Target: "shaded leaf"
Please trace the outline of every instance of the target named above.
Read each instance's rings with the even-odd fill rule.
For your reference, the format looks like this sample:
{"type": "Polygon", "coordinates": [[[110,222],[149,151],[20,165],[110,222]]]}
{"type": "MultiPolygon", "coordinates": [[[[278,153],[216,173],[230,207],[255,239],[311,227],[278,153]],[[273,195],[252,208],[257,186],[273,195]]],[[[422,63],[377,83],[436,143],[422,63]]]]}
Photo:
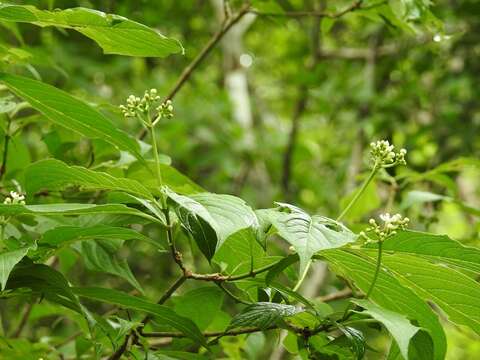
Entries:
{"type": "Polygon", "coordinates": [[[143,289],[134,276],[126,260],[119,258],[116,254],[116,248],[109,245],[109,241],[103,240],[105,241],[82,241],[79,247],[76,247],[82,256],[82,259],[86,267],[90,270],[108,273],[109,274],[118,276],[128,281],[131,285],[142,293],[143,293],[143,289]]]}
{"type": "Polygon", "coordinates": [[[178,314],[190,319],[203,331],[211,324],[221,307],[223,302],[224,294],[218,287],[210,286],[205,286],[187,292],[181,296],[174,298],[175,302],[174,309],[178,314]]]}
{"type": "Polygon", "coordinates": [[[14,268],[7,283],[7,289],[29,288],[35,293],[39,294],[50,301],[54,302],[73,310],[83,315],[85,312],[77,298],[71,290],[67,281],[61,273],[46,265],[42,264],[35,264],[26,258],[14,268]]]}
{"type": "Polygon", "coordinates": [[[11,271],[17,263],[19,263],[27,253],[30,247],[18,249],[17,250],[7,251],[0,254],[0,280],[1,290],[4,290],[11,271]]]}

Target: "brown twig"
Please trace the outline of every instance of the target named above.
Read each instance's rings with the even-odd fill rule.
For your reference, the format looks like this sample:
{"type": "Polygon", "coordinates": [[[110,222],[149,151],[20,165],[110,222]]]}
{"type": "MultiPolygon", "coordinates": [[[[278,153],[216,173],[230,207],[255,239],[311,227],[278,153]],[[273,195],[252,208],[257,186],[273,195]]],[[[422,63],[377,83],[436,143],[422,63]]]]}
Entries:
{"type": "MultiPolygon", "coordinates": [[[[205,332],[202,334],[206,337],[231,336],[235,336],[243,334],[247,334],[257,332],[278,329],[276,325],[263,329],[256,327],[240,329],[223,331],[213,332],[205,332]]],[[[151,332],[147,333],[142,333],[142,336],[150,338],[160,338],[164,337],[179,338],[184,338],[185,334],[178,332],[151,332]]]]}
{"type": "Polygon", "coordinates": [[[352,295],[352,291],[350,288],[346,287],[346,288],[336,292],[322,296],[316,299],[322,302],[330,302],[332,301],[344,299],[349,297],[352,295]]]}
{"type": "MultiPolygon", "coordinates": [[[[183,71],[164,100],[172,100],[178,92],[185,84],[193,73],[204,60],[212,50],[229,30],[233,26],[245,15],[249,12],[250,5],[247,2],[236,14],[225,21],[221,28],[217,31],[200,52],[193,60],[183,71]]],[[[146,135],[147,131],[144,128],[140,133],[138,137],[142,140],[146,135]]],[[[160,119],[158,119],[153,122],[154,127],[160,119]]]]}
{"type": "MultiPolygon", "coordinates": [[[[306,109],[309,96],[307,85],[302,84],[299,89],[298,97],[292,118],[292,122],[288,137],[287,145],[283,154],[282,175],[281,183],[283,192],[286,199],[288,201],[291,194],[290,188],[293,156],[295,152],[296,145],[301,118],[306,109]]],[[[320,48],[321,50],[319,31],[320,31],[321,17],[317,17],[311,31],[312,43],[312,52],[310,60],[307,65],[307,70],[313,70],[319,61],[320,48]]]]}
{"type": "MultiPolygon", "coordinates": [[[[136,331],[131,331],[125,338],[123,344],[107,359],[112,360],[119,360],[128,348],[136,335],[136,331]]],[[[157,304],[162,304],[166,302],[181,285],[185,282],[186,278],[182,276],[170,287],[158,301],[157,304]]],[[[142,321],[142,324],[145,325],[148,323],[151,318],[148,314],[142,321]]]]}
{"type": "Polygon", "coordinates": [[[306,17],[327,18],[331,18],[333,19],[341,17],[346,14],[354,11],[360,9],[363,2],[363,0],[357,0],[350,5],[344,9],[336,13],[327,12],[323,11],[297,11],[275,12],[263,12],[252,9],[247,12],[253,13],[260,16],[285,17],[299,18],[306,17]]]}
{"type": "Polygon", "coordinates": [[[16,330],[15,331],[12,335],[12,338],[18,338],[21,334],[28,320],[33,306],[33,302],[29,302],[26,306],[21,319],[16,330]]]}
{"type": "Polygon", "coordinates": [[[10,138],[10,131],[11,119],[12,118],[8,117],[7,124],[4,137],[4,147],[3,152],[2,161],[0,169],[0,180],[2,179],[6,172],[6,168],[8,153],[10,138]]]}

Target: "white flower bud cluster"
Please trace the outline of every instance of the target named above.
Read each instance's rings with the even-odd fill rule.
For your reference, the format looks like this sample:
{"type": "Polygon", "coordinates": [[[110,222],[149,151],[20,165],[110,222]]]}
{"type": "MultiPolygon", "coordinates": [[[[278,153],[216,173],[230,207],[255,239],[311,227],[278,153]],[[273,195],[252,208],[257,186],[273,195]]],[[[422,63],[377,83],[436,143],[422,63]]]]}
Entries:
{"type": "Polygon", "coordinates": [[[159,106],[157,107],[158,115],[161,118],[165,118],[169,119],[173,117],[173,114],[174,108],[171,100],[167,100],[159,106]]]}
{"type": "Polygon", "coordinates": [[[125,117],[135,117],[139,114],[146,114],[151,109],[154,104],[160,100],[160,96],[158,96],[156,89],[152,89],[145,91],[144,95],[142,98],[131,95],[126,99],[126,105],[120,105],[120,109],[125,117]]]}
{"type": "Polygon", "coordinates": [[[372,232],[378,237],[378,241],[383,241],[389,237],[395,235],[399,229],[404,230],[408,225],[409,221],[410,221],[408,217],[403,218],[400,214],[391,215],[388,213],[380,214],[380,218],[384,224],[379,225],[374,218],[369,220],[370,226],[360,235],[366,237],[365,231],[367,233],[372,232]]]}
{"type": "Polygon", "coordinates": [[[386,140],[378,140],[380,141],[372,142],[370,145],[371,150],[370,151],[372,157],[376,164],[382,167],[389,167],[397,165],[397,164],[406,165],[405,156],[407,152],[403,147],[399,152],[395,152],[395,147],[386,140]]]}
{"type": "Polygon", "coordinates": [[[3,203],[6,204],[12,204],[25,205],[25,196],[14,191],[11,191],[9,195],[9,196],[6,197],[3,203]]]}

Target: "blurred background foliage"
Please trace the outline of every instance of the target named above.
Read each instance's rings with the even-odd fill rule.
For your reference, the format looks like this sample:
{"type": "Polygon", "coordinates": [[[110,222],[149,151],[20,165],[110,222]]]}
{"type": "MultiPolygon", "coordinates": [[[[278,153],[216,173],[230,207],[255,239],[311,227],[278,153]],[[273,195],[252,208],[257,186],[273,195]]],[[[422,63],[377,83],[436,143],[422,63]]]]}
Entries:
{"type": "MultiPolygon", "coordinates": [[[[338,18],[317,18],[313,16],[272,16],[250,14],[242,19],[199,67],[174,99],[175,117],[160,124],[158,139],[166,159],[208,191],[238,195],[256,207],[270,207],[274,201],[287,201],[322,215],[335,218],[366,174],[367,148],[371,141],[384,138],[408,150],[408,168],[385,174],[365,194],[361,202],[345,219],[351,224],[360,223],[380,210],[401,211],[412,219],[412,228],[446,234],[469,245],[478,245],[480,201],[480,89],[478,82],[480,71],[480,2],[473,0],[437,1],[427,10],[428,0],[390,1],[365,1],[366,9],[353,11],[338,18]]],[[[222,23],[221,1],[191,0],[138,0],[68,1],[10,1],[49,9],[81,6],[121,15],[158,29],[167,36],[179,39],[186,53],[162,59],[124,57],[104,54],[91,40],[73,31],[0,22],[0,67],[33,76],[67,91],[94,104],[120,127],[135,135],[141,130],[137,122],[122,117],[118,107],[131,94],[140,95],[147,88],[157,88],[161,96],[167,94],[183,70],[201,50],[222,23]]],[[[22,171],[30,162],[47,157],[55,157],[71,163],[100,169],[112,162],[112,148],[100,140],[88,141],[69,131],[36,119],[39,115],[26,108],[16,125],[20,130],[11,140],[6,179],[15,179],[22,184],[22,171]]],[[[134,274],[143,279],[152,278],[146,292],[161,291],[175,270],[165,257],[148,256],[148,247],[124,250],[134,274]],[[162,277],[147,273],[155,265],[162,277]]],[[[263,334],[224,339],[223,347],[229,358],[263,359],[274,344],[267,342],[263,334]]],[[[279,8],[291,12],[307,10],[337,12],[352,4],[347,1],[279,0],[255,2],[260,12],[274,12],[279,8]]],[[[480,356],[479,338],[469,332],[450,326],[448,330],[449,359],[473,359],[480,356]]],[[[60,256],[59,266],[69,273],[69,279],[82,279],[93,274],[76,261],[78,255],[66,249],[60,256]]],[[[48,315],[59,311],[44,304],[34,307],[31,318],[46,326],[37,328],[36,336],[52,336],[48,315]]],[[[100,283],[122,281],[99,273],[94,281],[100,283]]],[[[233,12],[241,6],[240,1],[229,1],[233,12]]],[[[228,323],[227,313],[214,320],[228,323]]],[[[1,307],[4,315],[14,308],[1,307]]],[[[38,193],[33,202],[44,201],[38,193]]]]}

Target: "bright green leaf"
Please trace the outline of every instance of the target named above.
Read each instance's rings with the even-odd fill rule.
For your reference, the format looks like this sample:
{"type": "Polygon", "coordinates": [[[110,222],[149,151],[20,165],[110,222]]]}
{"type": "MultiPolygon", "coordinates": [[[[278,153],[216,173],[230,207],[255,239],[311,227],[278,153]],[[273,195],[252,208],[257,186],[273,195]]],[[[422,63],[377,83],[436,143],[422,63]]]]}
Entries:
{"type": "Polygon", "coordinates": [[[34,80],[25,77],[4,73],[0,73],[0,81],[4,83],[13,93],[30,103],[30,105],[56,124],[76,132],[86,137],[102,139],[118,147],[119,149],[128,151],[141,160],[140,149],[138,142],[127,134],[116,127],[101,113],[84,102],[53,86],[34,80]]]}
{"type": "Polygon", "coordinates": [[[178,41],[164,36],[154,29],[120,16],[84,8],[76,8],[52,11],[40,10],[33,6],[28,6],[0,4],[0,20],[30,23],[39,26],[53,26],[75,30],[90,38],[99,44],[106,54],[114,54],[145,57],[164,57],[171,54],[183,52],[183,48],[178,41]]]}
{"type": "Polygon", "coordinates": [[[357,236],[342,225],[330,219],[317,215],[311,216],[299,208],[291,205],[280,203],[281,208],[287,211],[272,211],[270,217],[272,223],[278,231],[279,235],[291,244],[298,253],[300,261],[300,273],[303,273],[309,261],[315,253],[322,250],[341,247],[356,240],[357,236]]]}
{"type": "Polygon", "coordinates": [[[61,189],[68,185],[79,185],[87,189],[123,191],[145,199],[153,200],[153,196],[142,184],[135,180],[123,178],[116,178],[104,172],[93,171],[79,166],[70,166],[58,160],[52,159],[47,159],[35,163],[29,166],[25,172],[27,193],[35,193],[42,189],[55,190],[61,189]]]}

